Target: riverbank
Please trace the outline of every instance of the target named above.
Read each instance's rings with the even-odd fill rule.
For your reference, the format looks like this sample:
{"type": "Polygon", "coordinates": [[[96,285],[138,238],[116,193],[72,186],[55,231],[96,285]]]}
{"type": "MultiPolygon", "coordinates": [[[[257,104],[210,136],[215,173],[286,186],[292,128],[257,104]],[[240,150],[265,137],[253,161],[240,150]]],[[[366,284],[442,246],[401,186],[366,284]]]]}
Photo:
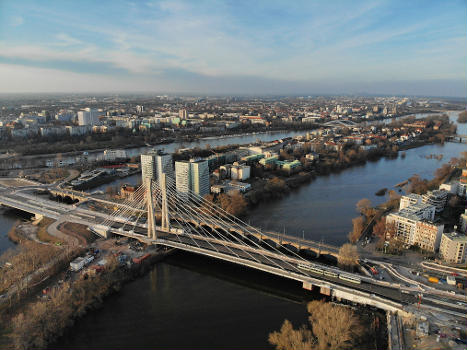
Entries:
{"type": "MultiPolygon", "coordinates": [[[[45,348],[49,343],[54,341],[64,334],[74,321],[84,316],[87,312],[100,308],[105,298],[118,292],[123,285],[147,273],[153,265],[171,254],[172,250],[162,250],[153,250],[145,255],[143,259],[133,259],[131,264],[123,264],[118,255],[108,254],[101,256],[101,260],[106,262],[95,269],[89,268],[79,273],[67,273],[63,276],[64,270],[47,278],[50,282],[44,289],[39,300],[31,297],[20,305],[10,302],[10,306],[3,310],[1,320],[0,345],[16,349],[45,348]]],[[[37,289],[31,289],[30,292],[37,293],[37,289]]],[[[68,266],[70,258],[63,267],[68,266]]]]}

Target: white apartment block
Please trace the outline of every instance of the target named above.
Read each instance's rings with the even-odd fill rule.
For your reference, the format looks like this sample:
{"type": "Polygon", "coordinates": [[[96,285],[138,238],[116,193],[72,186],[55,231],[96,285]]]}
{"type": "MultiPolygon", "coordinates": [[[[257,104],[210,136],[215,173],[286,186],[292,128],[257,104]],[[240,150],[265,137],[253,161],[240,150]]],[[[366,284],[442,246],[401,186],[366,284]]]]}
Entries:
{"type": "Polygon", "coordinates": [[[174,169],[172,156],[173,155],[160,152],[156,154],[156,173],[157,179],[161,178],[163,173],[165,173],[168,178],[173,179],[174,179],[174,169]]]}
{"type": "Polygon", "coordinates": [[[143,184],[147,178],[148,179],[156,180],[157,176],[156,158],[156,154],[155,153],[151,153],[149,154],[141,154],[141,162],[142,176],[143,184]]]}
{"type": "Polygon", "coordinates": [[[246,165],[233,165],[230,170],[232,180],[236,180],[243,181],[251,177],[250,176],[251,167],[246,165]]]}
{"type": "Polygon", "coordinates": [[[107,161],[113,161],[119,159],[126,159],[127,157],[126,150],[120,149],[114,150],[106,149],[108,150],[104,150],[103,159],[107,161]]]}
{"type": "Polygon", "coordinates": [[[436,210],[437,213],[442,211],[445,208],[447,200],[448,192],[444,190],[436,190],[432,191],[429,191],[425,194],[422,197],[422,201],[423,203],[435,206],[436,210]]]}
{"type": "Polygon", "coordinates": [[[175,167],[176,187],[178,192],[188,194],[190,190],[196,194],[202,197],[210,193],[209,172],[208,162],[205,160],[193,160],[189,161],[183,161],[175,162],[175,167]]]}
{"type": "Polygon", "coordinates": [[[410,245],[415,245],[417,242],[416,230],[417,232],[417,223],[420,221],[433,221],[435,212],[435,207],[433,206],[421,203],[423,204],[416,204],[402,209],[397,212],[389,214],[386,219],[386,223],[389,224],[394,223],[396,232],[394,233],[405,242],[410,245]]]}
{"type": "Polygon", "coordinates": [[[152,178],[155,181],[161,178],[164,172],[168,178],[174,178],[172,155],[168,154],[159,151],[157,152],[153,152],[146,154],[142,154],[141,157],[142,179],[152,178]]]}
{"type": "Polygon", "coordinates": [[[98,110],[89,108],[87,108],[81,111],[78,111],[77,116],[78,114],[78,123],[80,126],[89,125],[93,126],[98,124],[99,120],[98,121],[99,112],[98,110]]]}
{"type": "Polygon", "coordinates": [[[467,236],[463,235],[460,235],[455,232],[449,233],[443,233],[442,236],[440,245],[439,254],[444,261],[451,263],[458,264],[466,262],[467,252],[467,247],[466,249],[467,241],[467,236]]]}
{"type": "Polygon", "coordinates": [[[460,224],[461,232],[466,233],[467,233],[467,210],[466,208],[464,213],[460,215],[460,224]]]}
{"type": "Polygon", "coordinates": [[[424,250],[434,252],[438,250],[440,246],[441,237],[443,233],[444,228],[444,224],[438,224],[427,221],[416,221],[414,243],[424,250]]]}
{"type": "Polygon", "coordinates": [[[400,200],[400,205],[399,210],[403,209],[412,205],[419,204],[422,202],[422,196],[417,194],[409,193],[411,194],[403,195],[400,200]]]}

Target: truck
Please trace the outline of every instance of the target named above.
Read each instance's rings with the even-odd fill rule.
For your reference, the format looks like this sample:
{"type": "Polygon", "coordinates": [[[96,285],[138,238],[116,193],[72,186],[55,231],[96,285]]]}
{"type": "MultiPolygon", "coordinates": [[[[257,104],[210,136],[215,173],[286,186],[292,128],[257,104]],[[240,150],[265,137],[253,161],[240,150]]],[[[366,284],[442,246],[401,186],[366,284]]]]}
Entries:
{"type": "Polygon", "coordinates": [[[447,275],[446,278],[447,284],[452,285],[454,285],[455,287],[456,283],[456,278],[453,276],[447,275]]]}
{"type": "Polygon", "coordinates": [[[85,257],[78,257],[70,263],[70,269],[75,272],[79,271],[87,264],[94,260],[94,256],[90,255],[86,255],[85,257]]]}

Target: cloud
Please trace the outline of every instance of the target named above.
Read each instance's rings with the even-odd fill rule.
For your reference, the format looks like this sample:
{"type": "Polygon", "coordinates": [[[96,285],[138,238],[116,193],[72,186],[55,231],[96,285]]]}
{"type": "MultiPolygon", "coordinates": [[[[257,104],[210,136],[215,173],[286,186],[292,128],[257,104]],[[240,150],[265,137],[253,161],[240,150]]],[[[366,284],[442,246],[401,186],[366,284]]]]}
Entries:
{"type": "Polygon", "coordinates": [[[22,25],[24,22],[24,18],[21,16],[15,16],[11,18],[11,24],[14,28],[15,27],[22,25]]]}
{"type": "Polygon", "coordinates": [[[60,40],[59,41],[60,43],[58,43],[55,45],[60,45],[61,42],[62,46],[67,46],[80,45],[84,43],[82,41],[71,36],[65,33],[60,33],[56,35],[56,39],[60,40]]]}
{"type": "Polygon", "coordinates": [[[387,1],[333,2],[308,2],[285,4],[281,2],[228,2],[209,0],[195,3],[187,1],[153,1],[145,3],[114,2],[109,8],[108,3],[99,3],[84,15],[83,8],[79,3],[60,2],[57,6],[28,6],[27,22],[23,24],[20,35],[5,35],[0,43],[0,62],[17,64],[44,69],[53,67],[64,72],[103,75],[102,79],[117,77],[127,82],[144,82],[149,88],[154,81],[160,82],[162,78],[169,89],[173,80],[181,89],[198,79],[198,90],[216,90],[218,84],[231,84],[232,91],[243,84],[260,89],[268,89],[268,84],[279,84],[290,91],[319,84],[323,86],[337,86],[351,82],[386,81],[388,76],[392,81],[465,78],[466,37],[464,24],[452,10],[423,8],[414,10],[413,5],[387,1]]]}

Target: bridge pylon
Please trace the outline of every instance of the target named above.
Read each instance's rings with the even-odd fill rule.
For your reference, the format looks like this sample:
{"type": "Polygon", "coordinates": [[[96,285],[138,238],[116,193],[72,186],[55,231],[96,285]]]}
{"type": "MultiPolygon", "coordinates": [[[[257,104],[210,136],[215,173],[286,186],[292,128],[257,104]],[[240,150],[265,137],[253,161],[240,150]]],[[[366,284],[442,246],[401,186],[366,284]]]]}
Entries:
{"type": "Polygon", "coordinates": [[[162,214],[161,212],[162,219],[161,226],[163,230],[168,231],[170,230],[170,224],[168,208],[167,201],[167,197],[166,178],[166,174],[162,172],[160,180],[161,196],[161,208],[162,214]]]}
{"type": "Polygon", "coordinates": [[[145,191],[147,211],[147,216],[148,232],[147,234],[148,238],[156,239],[156,227],[155,214],[153,194],[153,190],[152,186],[153,180],[150,178],[146,179],[145,178],[145,183],[146,191],[145,191]]]}

